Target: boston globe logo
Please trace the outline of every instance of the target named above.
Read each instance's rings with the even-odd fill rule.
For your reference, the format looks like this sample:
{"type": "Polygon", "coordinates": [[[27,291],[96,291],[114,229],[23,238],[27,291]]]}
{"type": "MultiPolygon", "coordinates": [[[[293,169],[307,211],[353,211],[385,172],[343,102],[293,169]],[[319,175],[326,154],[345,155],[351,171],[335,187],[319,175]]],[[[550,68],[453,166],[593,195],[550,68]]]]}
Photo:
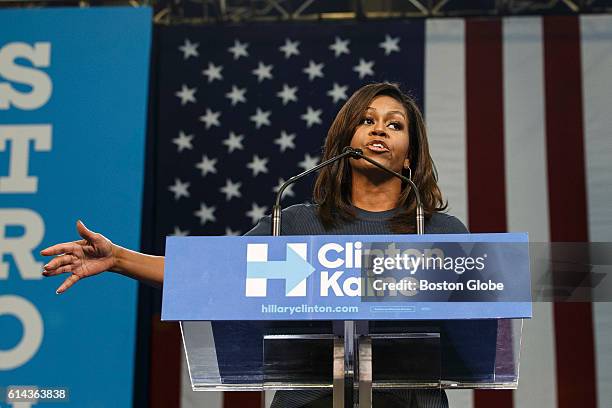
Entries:
{"type": "Polygon", "coordinates": [[[285,295],[289,297],[295,297],[306,296],[307,285],[306,280],[316,270],[307,260],[307,243],[289,243],[286,247],[286,256],[284,261],[268,261],[268,244],[247,244],[247,262],[246,297],[265,297],[267,294],[267,279],[281,279],[285,280],[285,295]]]}

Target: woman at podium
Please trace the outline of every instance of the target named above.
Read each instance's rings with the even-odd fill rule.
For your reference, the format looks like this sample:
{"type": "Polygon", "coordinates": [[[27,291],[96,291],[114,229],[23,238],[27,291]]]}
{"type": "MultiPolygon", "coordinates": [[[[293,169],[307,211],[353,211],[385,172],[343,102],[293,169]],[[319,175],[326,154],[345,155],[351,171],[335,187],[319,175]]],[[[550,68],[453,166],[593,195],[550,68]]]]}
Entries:
{"type": "MultiPolygon", "coordinates": [[[[323,160],[339,155],[346,146],[362,150],[364,155],[392,170],[410,178],[419,188],[424,210],[426,233],[466,233],[467,229],[457,218],[443,213],[446,208],[438,185],[434,166],[429,150],[423,118],[414,100],[400,90],[397,85],[388,83],[373,83],[358,89],[339,111],[328,132],[325,142],[323,160]]],[[[320,171],[316,180],[313,195],[313,204],[302,204],[291,206],[283,211],[282,235],[359,234],[397,234],[416,233],[416,204],[414,191],[399,179],[366,161],[352,158],[336,162],[320,171]]],[[[63,293],[81,279],[107,271],[111,271],[159,286],[163,284],[164,258],[144,254],[120,247],[101,234],[91,231],[79,220],[77,230],[82,239],[54,245],[40,252],[45,256],[56,256],[44,267],[43,276],[70,274],[59,287],[56,293],[63,293]]],[[[375,393],[373,397],[374,406],[396,407],[448,407],[445,392],[431,391],[407,392],[375,393]]],[[[277,393],[273,407],[310,407],[325,406],[327,396],[311,392],[277,393]]],[[[270,235],[270,217],[266,216],[246,235],[270,235]]]]}

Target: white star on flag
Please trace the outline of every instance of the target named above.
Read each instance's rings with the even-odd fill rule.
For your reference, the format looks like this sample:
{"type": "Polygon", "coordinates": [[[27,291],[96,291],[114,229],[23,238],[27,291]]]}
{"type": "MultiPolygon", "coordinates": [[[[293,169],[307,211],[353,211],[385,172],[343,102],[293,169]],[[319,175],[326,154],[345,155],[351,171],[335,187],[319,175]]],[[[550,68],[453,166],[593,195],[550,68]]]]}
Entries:
{"type": "Polygon", "coordinates": [[[202,160],[198,163],[196,164],[196,168],[200,169],[202,176],[203,177],[204,177],[209,173],[217,173],[216,167],[215,167],[217,163],[217,158],[209,159],[207,155],[203,155],[202,160]]]}
{"type": "Polygon", "coordinates": [[[298,47],[300,43],[299,41],[292,41],[288,38],[287,38],[284,45],[278,48],[284,53],[285,58],[287,59],[291,57],[293,55],[300,55],[300,53],[298,49],[298,47]]]}
{"type": "Polygon", "coordinates": [[[335,82],[334,81],[333,88],[327,92],[328,96],[332,97],[334,103],[337,103],[338,101],[347,99],[347,94],[348,86],[341,86],[335,82]]]}
{"type": "Polygon", "coordinates": [[[225,230],[225,236],[239,236],[241,235],[241,231],[237,230],[235,231],[230,228],[231,227],[226,227],[225,230]]]}
{"type": "MultiPolygon", "coordinates": [[[[288,196],[292,197],[296,194],[292,191],[294,184],[289,184],[291,185],[287,186],[283,192],[283,198],[288,196]]],[[[278,181],[278,184],[273,188],[273,192],[277,194],[280,188],[280,187],[287,181],[279,177],[278,181]]]]}
{"type": "Polygon", "coordinates": [[[322,113],[322,109],[317,109],[315,110],[310,106],[307,107],[307,112],[303,114],[300,116],[306,123],[308,128],[312,127],[313,124],[320,124],[323,122],[322,121],[320,117],[322,113]]]}
{"type": "Polygon", "coordinates": [[[224,139],[222,143],[227,146],[228,150],[228,153],[232,153],[235,150],[243,150],[244,148],[242,142],[245,136],[236,134],[232,131],[230,131],[228,138],[224,139]]]}
{"type": "Polygon", "coordinates": [[[260,61],[259,60],[258,66],[256,69],[252,70],[252,73],[257,76],[258,82],[262,82],[265,79],[273,79],[272,71],[273,67],[273,65],[271,64],[267,65],[260,61]]]}
{"type": "Polygon", "coordinates": [[[177,226],[175,226],[174,229],[173,233],[170,235],[174,236],[178,236],[180,237],[184,236],[188,236],[190,232],[189,230],[182,230],[177,226]]]}
{"type": "Polygon", "coordinates": [[[283,89],[277,93],[277,96],[282,99],[283,103],[283,105],[288,105],[286,104],[290,101],[297,102],[297,98],[296,94],[298,90],[298,86],[290,87],[286,84],[283,84],[283,89]]]}
{"type": "Polygon", "coordinates": [[[221,113],[220,111],[218,112],[214,112],[207,108],[205,113],[206,114],[199,117],[200,121],[205,123],[205,126],[207,130],[211,128],[213,126],[217,126],[217,127],[221,126],[220,124],[219,117],[221,113]]]}
{"type": "Polygon", "coordinates": [[[252,161],[245,166],[251,170],[253,174],[253,177],[255,177],[260,173],[267,173],[268,171],[267,167],[268,159],[269,158],[259,158],[259,156],[258,155],[254,155],[252,161]]]}
{"type": "Polygon", "coordinates": [[[174,193],[174,200],[178,200],[179,198],[184,197],[189,198],[190,195],[188,191],[190,184],[189,182],[185,182],[183,183],[180,179],[176,178],[175,179],[175,183],[167,188],[169,190],[174,193]]]}
{"type": "Polygon", "coordinates": [[[310,169],[314,167],[318,164],[319,164],[319,157],[317,156],[310,156],[310,154],[306,153],[304,157],[304,160],[298,163],[298,166],[302,168],[305,171],[310,169]]]}
{"type": "Polygon", "coordinates": [[[323,78],[324,76],[322,71],[325,64],[321,63],[316,63],[312,60],[310,60],[309,63],[308,67],[304,68],[302,71],[308,75],[310,81],[314,80],[317,77],[323,78]]]}
{"type": "Polygon", "coordinates": [[[211,62],[208,63],[208,68],[202,71],[202,74],[206,76],[208,81],[208,83],[212,82],[216,79],[222,81],[223,77],[221,73],[223,67],[222,65],[216,66],[211,62]]]}
{"type": "Polygon", "coordinates": [[[246,212],[246,215],[251,218],[252,222],[252,224],[256,224],[262,217],[264,217],[266,212],[268,208],[265,206],[260,207],[257,203],[252,203],[252,207],[250,211],[246,212]]]}
{"type": "Polygon", "coordinates": [[[242,183],[238,182],[234,183],[228,178],[226,182],[225,186],[221,187],[220,190],[226,197],[226,201],[230,201],[233,197],[240,198],[241,194],[239,190],[240,188],[242,183]]]}
{"type": "Polygon", "coordinates": [[[241,57],[248,57],[249,55],[247,49],[249,45],[248,43],[242,43],[238,40],[236,39],[233,46],[229,48],[228,47],[228,52],[232,53],[233,55],[234,60],[236,60],[240,58],[241,57]]]}
{"type": "Polygon", "coordinates": [[[281,134],[280,137],[274,140],[274,143],[279,145],[279,146],[281,153],[286,151],[284,150],[288,149],[295,149],[295,145],[294,140],[296,136],[294,132],[293,134],[288,134],[285,130],[281,130],[281,134]]]}
{"type": "Polygon", "coordinates": [[[181,105],[183,106],[190,102],[195,103],[197,102],[195,97],[195,93],[197,90],[197,88],[190,88],[183,84],[181,90],[176,92],[175,95],[179,98],[181,99],[181,105]]]}
{"type": "Polygon", "coordinates": [[[194,216],[195,214],[200,220],[200,224],[203,225],[208,221],[213,222],[217,221],[215,215],[214,217],[214,212],[217,208],[213,206],[207,206],[203,201],[200,205],[200,209],[199,210],[194,212],[194,216]]]}
{"type": "Polygon", "coordinates": [[[189,39],[185,39],[185,43],[181,46],[179,48],[180,51],[183,52],[183,56],[184,60],[187,60],[190,56],[196,57],[200,56],[197,50],[199,43],[191,43],[189,39]]]}
{"type": "Polygon", "coordinates": [[[245,94],[247,90],[246,88],[239,88],[234,85],[232,85],[232,90],[224,95],[231,100],[231,105],[234,106],[238,103],[240,102],[245,103],[247,102],[245,95],[245,94]]]}
{"type": "Polygon", "coordinates": [[[250,116],[250,120],[255,123],[256,129],[258,129],[262,126],[270,126],[270,121],[269,117],[271,113],[271,111],[263,111],[258,107],[256,108],[256,112],[254,115],[250,116]]]}
{"type": "Polygon", "coordinates": [[[385,55],[387,56],[393,52],[399,52],[400,50],[399,44],[400,38],[398,37],[391,37],[388,35],[385,36],[385,41],[380,43],[379,42],[379,47],[383,48],[385,51],[385,55]]]}
{"type": "Polygon", "coordinates": [[[354,71],[359,73],[359,78],[362,79],[366,76],[369,75],[374,75],[373,67],[374,65],[374,61],[365,61],[364,59],[360,58],[359,64],[353,68],[354,71]]]}
{"type": "Polygon", "coordinates": [[[189,150],[193,149],[192,143],[193,135],[188,135],[186,134],[181,130],[178,137],[173,139],[172,141],[177,145],[177,148],[179,153],[183,151],[185,149],[189,149],[189,150]]]}
{"type": "Polygon", "coordinates": [[[336,58],[343,54],[350,54],[350,52],[348,46],[350,42],[348,39],[344,40],[336,36],[335,38],[335,42],[329,46],[329,49],[333,50],[336,58]]]}

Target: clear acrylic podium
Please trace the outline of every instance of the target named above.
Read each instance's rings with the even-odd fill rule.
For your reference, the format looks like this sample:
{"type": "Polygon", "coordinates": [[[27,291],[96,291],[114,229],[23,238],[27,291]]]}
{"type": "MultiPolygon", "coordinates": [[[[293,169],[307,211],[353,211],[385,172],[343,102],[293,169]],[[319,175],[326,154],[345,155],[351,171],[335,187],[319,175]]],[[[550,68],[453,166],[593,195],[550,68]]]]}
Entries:
{"type": "Polygon", "coordinates": [[[184,321],[180,323],[193,391],[326,390],[333,393],[333,407],[371,407],[373,391],[394,389],[457,389],[462,388],[515,389],[518,384],[522,319],[502,319],[494,320],[381,321],[249,322],[224,321],[218,322],[184,321]]]}
{"type": "Polygon", "coordinates": [[[527,234],[447,234],[423,236],[347,236],[235,237],[171,237],[167,238],[162,320],[179,321],[193,391],[309,390],[332,398],[334,407],[371,407],[374,395],[404,390],[469,388],[514,389],[518,384],[522,329],[522,318],[531,318],[531,299],[527,234]],[[464,271],[427,269],[406,276],[406,270],[399,270],[403,278],[395,283],[418,281],[451,283],[455,289],[436,290],[424,289],[389,292],[380,297],[368,292],[369,281],[382,282],[380,276],[391,279],[391,274],[370,276],[369,260],[386,261],[387,252],[375,252],[382,248],[391,249],[441,252],[445,260],[486,259],[481,270],[464,271]],[[274,314],[278,305],[304,311],[305,315],[274,314]],[[330,282],[338,282],[340,275],[346,279],[332,291],[330,282]],[[357,247],[364,249],[360,255],[353,255],[357,247]],[[360,290],[350,288],[360,282],[360,290]],[[356,308],[352,314],[343,308],[356,308]],[[324,310],[311,310],[316,305],[324,310]]]}

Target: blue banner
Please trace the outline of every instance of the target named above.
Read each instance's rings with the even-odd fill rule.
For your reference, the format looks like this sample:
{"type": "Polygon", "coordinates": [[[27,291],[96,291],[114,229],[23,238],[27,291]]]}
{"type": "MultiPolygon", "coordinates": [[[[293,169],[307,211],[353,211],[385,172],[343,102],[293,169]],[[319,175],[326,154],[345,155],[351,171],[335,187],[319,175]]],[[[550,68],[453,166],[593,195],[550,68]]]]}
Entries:
{"type": "Polygon", "coordinates": [[[529,271],[528,239],[526,234],[511,233],[507,234],[454,234],[406,235],[242,237],[167,237],[162,320],[373,320],[524,318],[531,317],[531,283],[529,271]]]}
{"type": "MultiPolygon", "coordinates": [[[[42,265],[50,260],[39,255],[40,250],[55,243],[76,239],[75,222],[81,218],[90,229],[102,231],[120,245],[138,249],[143,182],[145,127],[152,14],[150,8],[98,8],[66,9],[57,8],[33,10],[0,10],[0,386],[36,386],[40,389],[66,390],[70,406],[130,406],[132,391],[137,290],[136,282],[110,274],[81,282],[64,294],[56,295],[55,290],[68,275],[42,280],[42,265]]],[[[35,406],[46,406],[43,398],[35,406]]]]}

